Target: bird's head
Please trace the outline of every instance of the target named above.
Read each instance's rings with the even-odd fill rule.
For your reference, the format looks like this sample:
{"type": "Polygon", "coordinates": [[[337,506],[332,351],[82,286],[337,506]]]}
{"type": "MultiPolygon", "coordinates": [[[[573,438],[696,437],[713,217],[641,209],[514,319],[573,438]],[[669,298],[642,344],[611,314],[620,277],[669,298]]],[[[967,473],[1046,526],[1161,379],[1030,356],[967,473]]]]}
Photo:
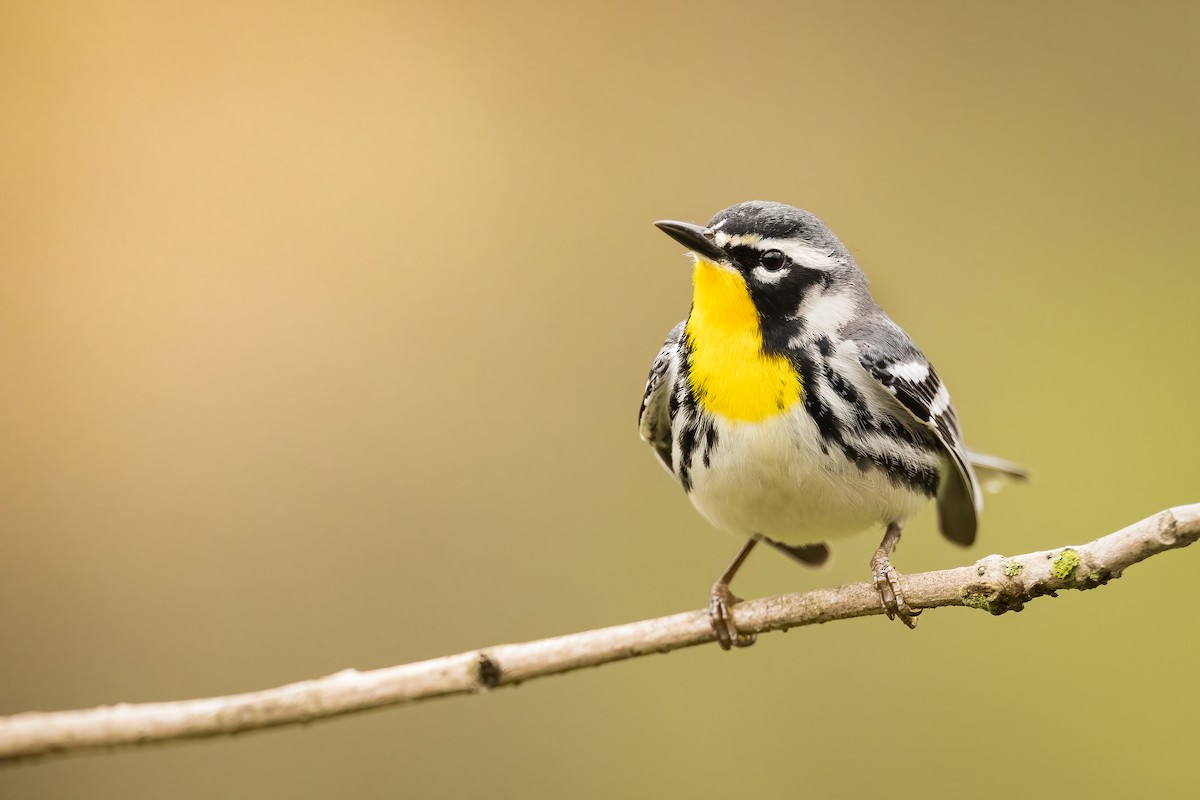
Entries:
{"type": "Polygon", "coordinates": [[[706,227],[679,221],[658,221],[655,225],[692,252],[695,258],[693,312],[700,311],[718,325],[722,319],[744,319],[751,307],[760,326],[765,350],[782,350],[810,315],[831,315],[837,319],[820,320],[824,326],[848,319],[865,288],[865,278],[844,246],[817,217],[801,209],[775,202],[751,201],[738,204],[717,213],[706,227]]]}

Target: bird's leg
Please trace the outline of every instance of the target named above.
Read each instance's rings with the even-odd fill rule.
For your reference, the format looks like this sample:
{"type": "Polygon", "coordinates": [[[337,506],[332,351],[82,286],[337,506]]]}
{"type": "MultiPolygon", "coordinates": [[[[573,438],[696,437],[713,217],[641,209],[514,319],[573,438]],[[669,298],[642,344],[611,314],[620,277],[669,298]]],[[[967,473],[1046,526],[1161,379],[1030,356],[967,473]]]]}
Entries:
{"type": "Polygon", "coordinates": [[[732,613],[732,607],[742,600],[731,592],[729,584],[749,554],[757,544],[758,538],[750,538],[722,575],[712,587],[709,611],[710,621],[721,649],[728,650],[733,646],[745,647],[754,643],[756,636],[752,634],[742,634],[737,630],[732,613]]]}
{"type": "Polygon", "coordinates": [[[889,524],[880,545],[871,560],[871,565],[874,583],[880,597],[881,604],[889,619],[899,618],[908,628],[915,628],[920,611],[909,607],[900,588],[898,572],[891,565],[889,557],[900,539],[901,525],[894,522],[889,524]]]}

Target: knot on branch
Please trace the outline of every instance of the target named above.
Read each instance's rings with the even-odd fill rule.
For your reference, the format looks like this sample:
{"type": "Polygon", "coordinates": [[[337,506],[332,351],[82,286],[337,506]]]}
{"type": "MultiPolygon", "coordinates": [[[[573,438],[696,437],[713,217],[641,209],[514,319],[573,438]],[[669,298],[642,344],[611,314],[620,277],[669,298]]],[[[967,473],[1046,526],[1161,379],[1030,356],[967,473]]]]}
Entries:
{"type": "Polygon", "coordinates": [[[478,653],[477,670],[477,678],[480,685],[487,689],[497,688],[501,682],[502,672],[498,663],[489,656],[486,652],[481,651],[478,653]]]}
{"type": "Polygon", "coordinates": [[[1175,545],[1178,541],[1179,535],[1179,526],[1177,516],[1173,513],[1175,509],[1166,509],[1158,514],[1158,533],[1160,541],[1169,546],[1175,545]]]}

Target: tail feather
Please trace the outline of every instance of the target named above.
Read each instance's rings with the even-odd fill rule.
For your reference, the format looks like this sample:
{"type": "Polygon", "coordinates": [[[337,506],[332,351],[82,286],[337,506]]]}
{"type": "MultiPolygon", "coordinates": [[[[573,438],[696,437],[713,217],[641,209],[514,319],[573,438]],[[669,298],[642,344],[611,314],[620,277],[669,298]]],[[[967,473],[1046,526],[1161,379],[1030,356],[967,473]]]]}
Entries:
{"type": "Polygon", "coordinates": [[[987,493],[993,493],[997,491],[1009,480],[1018,480],[1023,481],[1029,479],[1029,473],[1026,469],[1015,463],[999,457],[967,450],[967,457],[968,461],[975,472],[981,486],[987,493]]]}

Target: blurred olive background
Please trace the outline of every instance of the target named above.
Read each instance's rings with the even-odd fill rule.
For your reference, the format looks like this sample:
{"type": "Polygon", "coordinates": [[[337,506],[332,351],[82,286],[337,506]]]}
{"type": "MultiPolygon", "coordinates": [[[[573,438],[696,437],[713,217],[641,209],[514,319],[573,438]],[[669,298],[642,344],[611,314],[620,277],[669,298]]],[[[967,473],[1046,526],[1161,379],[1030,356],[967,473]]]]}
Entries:
{"type": "MultiPolygon", "coordinates": [[[[1197,419],[1200,12],[1190,3],[554,4],[5,2],[0,10],[0,713],[219,695],[697,608],[739,543],[705,524],[638,438],[634,418],[651,358],[689,303],[688,260],[650,222],[665,217],[702,221],[732,202],[763,197],[801,205],[821,215],[858,255],[882,304],[914,335],[952,387],[971,444],[1030,465],[1037,481],[990,499],[979,545],[965,553],[936,536],[931,513],[913,523],[896,560],[903,572],[1085,541],[1170,506],[1198,500],[1197,419]]],[[[1070,790],[1101,796],[1191,786],[1198,712],[1194,578],[1199,552],[1156,557],[1103,591],[1045,600],[1003,619],[955,609],[928,614],[915,634],[878,618],[768,636],[746,652],[705,647],[496,691],[230,739],[62,760],[0,772],[3,798],[811,796],[1006,796],[1070,790]]],[[[766,551],[751,559],[735,587],[748,597],[865,579],[876,532],[838,545],[831,568],[814,573],[766,551]]]]}

